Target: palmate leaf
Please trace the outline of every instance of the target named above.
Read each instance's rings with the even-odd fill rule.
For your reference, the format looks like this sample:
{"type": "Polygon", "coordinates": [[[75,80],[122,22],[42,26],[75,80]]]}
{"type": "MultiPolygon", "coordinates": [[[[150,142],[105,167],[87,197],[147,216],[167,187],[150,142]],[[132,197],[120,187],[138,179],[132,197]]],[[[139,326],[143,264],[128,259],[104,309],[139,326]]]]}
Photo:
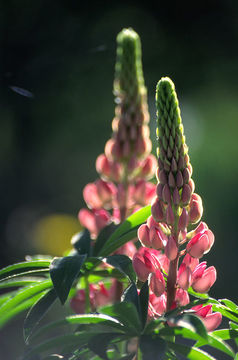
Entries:
{"type": "Polygon", "coordinates": [[[70,256],[58,258],[54,258],[50,266],[50,274],[56,293],[60,300],[63,305],[67,299],[70,290],[75,280],[79,275],[82,266],[86,258],[86,255],[73,255],[75,256],[70,256]]]}
{"type": "Polygon", "coordinates": [[[28,261],[14,264],[6,267],[0,270],[0,281],[11,277],[15,275],[15,276],[19,274],[25,274],[31,271],[43,269],[48,269],[50,265],[50,260],[36,260],[32,261],[28,261]]]}
{"type": "Polygon", "coordinates": [[[120,302],[122,303],[117,303],[113,305],[104,307],[101,309],[101,313],[108,315],[116,319],[122,324],[123,324],[128,334],[131,334],[135,336],[140,334],[142,327],[138,312],[134,304],[133,304],[129,302],[120,302]]]}
{"type": "Polygon", "coordinates": [[[57,297],[56,293],[54,289],[51,289],[38,300],[30,310],[24,322],[23,333],[25,342],[27,343],[34,329],[38,324],[43,317],[53,304],[57,298],[57,297]]]}
{"type": "Polygon", "coordinates": [[[45,352],[51,349],[56,349],[58,354],[60,352],[59,349],[60,349],[64,346],[68,346],[71,350],[72,351],[77,349],[81,346],[86,345],[91,337],[92,337],[97,334],[95,333],[77,332],[78,333],[73,332],[75,333],[66,334],[48,339],[45,341],[30,348],[27,348],[22,360],[34,360],[35,358],[34,356],[45,352]]]}
{"type": "Polygon", "coordinates": [[[147,220],[147,219],[151,214],[151,206],[149,205],[139,210],[127,218],[113,233],[105,243],[97,255],[100,256],[107,256],[120,247],[128,241],[134,238],[137,234],[137,230],[140,225],[147,220]]]}
{"type": "Polygon", "coordinates": [[[39,329],[34,333],[32,335],[30,339],[32,341],[39,336],[43,334],[45,334],[50,330],[61,327],[61,326],[70,325],[92,325],[92,328],[96,334],[97,331],[101,332],[101,329],[97,330],[97,325],[104,325],[108,328],[109,326],[113,331],[124,332],[126,331],[126,327],[125,329],[122,323],[121,323],[116,319],[112,317],[105,314],[84,314],[82,315],[76,315],[68,316],[63,319],[56,321],[50,323],[44,326],[39,329]]]}

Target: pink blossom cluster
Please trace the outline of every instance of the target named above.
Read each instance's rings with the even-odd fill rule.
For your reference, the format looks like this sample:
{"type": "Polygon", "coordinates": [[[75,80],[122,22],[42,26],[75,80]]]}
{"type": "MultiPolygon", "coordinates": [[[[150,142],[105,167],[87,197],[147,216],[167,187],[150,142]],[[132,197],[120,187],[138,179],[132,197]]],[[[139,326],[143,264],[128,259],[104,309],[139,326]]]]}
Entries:
{"type": "MultiPolygon", "coordinates": [[[[195,292],[202,293],[207,293],[210,289],[216,280],[216,270],[214,266],[207,267],[207,262],[205,261],[199,263],[199,259],[210,250],[214,242],[214,235],[204,222],[201,222],[196,229],[187,234],[185,230],[180,232],[179,245],[183,245],[184,249],[179,253],[179,248],[176,243],[168,225],[164,223],[157,223],[151,215],[145,224],[141,225],[138,231],[138,238],[143,246],[133,255],[133,266],[139,280],[145,282],[148,278],[150,290],[149,318],[157,318],[167,311],[167,301],[168,291],[166,283],[170,267],[170,263],[178,257],[180,258],[180,264],[177,270],[176,289],[174,299],[171,305],[170,310],[177,307],[187,305],[190,301],[189,295],[187,291],[190,286],[195,292]]],[[[221,322],[221,313],[212,313],[211,306],[203,306],[191,308],[203,321],[208,331],[214,330],[221,322]]]]}
{"type": "MultiPolygon", "coordinates": [[[[98,284],[89,284],[89,302],[90,310],[92,311],[96,311],[98,307],[101,307],[108,304],[109,303],[113,303],[115,300],[115,296],[116,288],[115,290],[116,285],[114,280],[113,282],[109,289],[106,288],[103,282],[99,282],[98,284]]],[[[85,289],[79,289],[81,290],[77,290],[76,295],[72,298],[70,303],[71,307],[75,312],[76,313],[80,314],[84,314],[86,310],[86,294],[85,289]]]]}

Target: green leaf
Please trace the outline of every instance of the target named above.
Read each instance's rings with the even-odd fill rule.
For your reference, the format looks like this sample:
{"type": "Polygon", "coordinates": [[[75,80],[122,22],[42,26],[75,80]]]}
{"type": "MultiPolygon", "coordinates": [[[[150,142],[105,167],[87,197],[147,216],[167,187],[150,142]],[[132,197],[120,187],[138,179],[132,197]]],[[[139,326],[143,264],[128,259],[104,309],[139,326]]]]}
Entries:
{"type": "Polygon", "coordinates": [[[136,280],[136,274],[133,268],[131,259],[128,256],[124,255],[112,255],[110,256],[109,256],[105,259],[107,263],[114,267],[120,271],[124,274],[133,282],[137,281],[136,280]]]}
{"type": "Polygon", "coordinates": [[[79,275],[81,267],[86,258],[86,255],[75,255],[73,256],[69,256],[61,258],[54,258],[50,266],[50,274],[56,293],[60,300],[63,305],[67,299],[70,290],[74,281],[79,275]]]}
{"type": "Polygon", "coordinates": [[[23,262],[11,265],[6,267],[1,270],[0,271],[0,280],[7,278],[13,275],[25,273],[29,271],[37,269],[48,268],[50,264],[50,261],[48,260],[34,260],[36,261],[31,261],[23,262]]]}
{"type": "Polygon", "coordinates": [[[71,243],[80,255],[87,254],[85,255],[90,256],[91,250],[91,241],[90,232],[86,229],[74,235],[71,240],[71,243]]]}
{"type": "Polygon", "coordinates": [[[180,344],[167,341],[169,348],[180,354],[185,356],[187,359],[194,360],[216,360],[215,358],[200,349],[193,347],[180,344]]]}
{"type": "Polygon", "coordinates": [[[195,292],[191,287],[187,290],[189,294],[195,297],[202,299],[209,299],[209,295],[207,294],[205,294],[199,293],[195,292]]]}
{"type": "Polygon", "coordinates": [[[128,302],[120,302],[122,303],[117,303],[113,305],[104,307],[99,310],[104,314],[106,314],[116,319],[122,324],[124,325],[127,330],[128,331],[132,334],[136,335],[135,336],[139,334],[141,330],[141,324],[136,307],[132,303],[128,302]]]}
{"type": "Polygon", "coordinates": [[[102,359],[107,360],[108,360],[107,351],[108,346],[111,341],[112,340],[117,338],[120,339],[120,337],[118,333],[105,333],[103,334],[98,334],[95,336],[94,336],[89,340],[88,345],[89,349],[95,353],[95,354],[100,356],[102,359]]]}
{"type": "Polygon", "coordinates": [[[202,320],[195,315],[191,314],[186,314],[186,313],[173,318],[174,317],[169,318],[169,321],[173,323],[175,325],[183,327],[188,329],[198,334],[203,338],[207,340],[207,332],[202,320]]]}
{"type": "Polygon", "coordinates": [[[228,308],[238,314],[238,306],[232,301],[228,299],[219,299],[219,301],[224,303],[228,308]]]}
{"type": "Polygon", "coordinates": [[[106,242],[100,251],[99,250],[98,256],[105,256],[109,255],[118,248],[120,247],[128,241],[132,239],[137,236],[137,230],[139,226],[147,220],[147,219],[151,214],[151,206],[149,205],[139,210],[126,219],[116,230],[110,237],[106,242]]]}
{"type": "Polygon", "coordinates": [[[229,323],[231,330],[237,330],[237,338],[234,338],[234,340],[237,346],[238,346],[238,324],[236,324],[230,321],[229,323]]]}
{"type": "Polygon", "coordinates": [[[15,296],[7,301],[1,306],[0,311],[0,327],[5,323],[4,318],[7,312],[12,310],[13,309],[21,303],[30,298],[38,294],[38,293],[42,293],[43,291],[52,287],[52,282],[49,280],[45,280],[47,281],[42,282],[39,284],[35,284],[31,286],[24,288],[17,292],[15,296]]]}
{"type": "Polygon", "coordinates": [[[35,328],[46,313],[53,304],[57,298],[57,297],[56,293],[54,289],[50,289],[46,294],[42,296],[39,300],[30,310],[24,322],[23,332],[24,334],[24,339],[26,343],[27,343],[34,329],[35,328]]]}
{"type": "Polygon", "coordinates": [[[102,248],[108,239],[111,235],[116,229],[119,226],[117,225],[113,223],[110,224],[104,228],[103,229],[99,234],[97,238],[93,247],[93,256],[98,256],[99,253],[102,248]]]}
{"type": "Polygon", "coordinates": [[[39,283],[46,279],[45,278],[29,277],[21,277],[16,280],[14,279],[6,280],[0,283],[0,289],[17,287],[21,287],[38,283],[39,283]]]}
{"type": "Polygon", "coordinates": [[[143,360],[159,360],[163,359],[166,351],[167,346],[165,340],[157,336],[147,335],[142,335],[140,339],[140,348],[143,355],[143,360]]]}
{"type": "Polygon", "coordinates": [[[139,298],[137,288],[135,284],[136,283],[131,283],[129,287],[125,290],[122,296],[123,303],[124,302],[128,302],[133,304],[137,310],[138,315],[141,317],[141,312],[139,298]]]}
{"type": "Polygon", "coordinates": [[[212,335],[216,335],[215,336],[222,339],[223,340],[227,340],[231,339],[238,338],[238,330],[222,329],[218,330],[216,330],[212,332],[212,335]]]}
{"type": "Polygon", "coordinates": [[[226,306],[221,305],[213,304],[212,308],[214,312],[215,311],[220,312],[222,315],[233,321],[238,322],[238,314],[236,317],[236,313],[233,313],[235,312],[229,310],[226,306]]]}
{"type": "Polygon", "coordinates": [[[68,346],[72,349],[70,350],[72,351],[80,347],[81,346],[86,345],[90,338],[96,334],[92,333],[88,333],[82,332],[84,333],[76,333],[66,334],[48,339],[45,341],[27,350],[23,357],[23,360],[33,360],[34,358],[33,356],[41,353],[53,348],[54,349],[58,349],[63,346],[68,346]]]}
{"type": "Polygon", "coordinates": [[[218,337],[211,333],[209,334],[208,335],[208,342],[202,339],[197,342],[195,346],[198,347],[205,346],[203,345],[208,345],[221,351],[234,358],[235,355],[233,351],[229,345],[225,343],[218,337]]]}
{"type": "Polygon", "coordinates": [[[38,301],[38,299],[43,295],[40,293],[24,301],[18,305],[12,308],[11,309],[1,316],[0,324],[0,328],[1,328],[5,325],[13,318],[17,316],[24,311],[30,308],[34,303],[38,301]]]}
{"type": "Polygon", "coordinates": [[[93,325],[94,328],[96,333],[96,325],[100,324],[104,325],[108,327],[109,326],[115,330],[122,332],[125,330],[122,324],[116,319],[112,317],[105,314],[84,314],[82,315],[76,315],[68,316],[63,319],[49,323],[39,329],[31,336],[31,340],[35,339],[38,336],[45,333],[50,330],[56,328],[67,325],[77,325],[88,324],[93,325]]]}
{"type": "Polygon", "coordinates": [[[147,321],[148,313],[149,294],[149,292],[148,281],[146,281],[143,285],[140,291],[139,295],[140,311],[142,327],[144,330],[147,321]]]}

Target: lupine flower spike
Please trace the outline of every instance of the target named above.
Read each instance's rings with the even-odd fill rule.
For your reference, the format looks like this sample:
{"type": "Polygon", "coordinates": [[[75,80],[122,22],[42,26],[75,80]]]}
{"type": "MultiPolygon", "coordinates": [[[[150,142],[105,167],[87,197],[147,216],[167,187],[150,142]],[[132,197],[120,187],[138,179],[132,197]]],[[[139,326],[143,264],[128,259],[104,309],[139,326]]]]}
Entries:
{"type": "MultiPolygon", "coordinates": [[[[192,177],[192,168],[185,139],[178,101],[173,82],[168,78],[162,78],[158,83],[156,91],[158,149],[157,150],[158,160],[156,196],[153,201],[151,209],[152,215],[138,230],[138,237],[143,247],[133,256],[133,265],[140,281],[149,279],[150,291],[150,305],[149,317],[153,317],[153,308],[155,317],[167,310],[168,311],[178,306],[189,304],[189,296],[187,290],[191,286],[195,292],[207,293],[216,280],[216,269],[212,266],[207,268],[207,262],[199,263],[199,259],[210,250],[214,242],[214,235],[205,223],[201,222],[193,231],[187,232],[187,227],[199,222],[203,212],[202,199],[198,194],[194,193],[195,187],[192,177]],[[156,310],[155,304],[165,304],[163,312],[156,310]],[[158,300],[154,301],[157,296],[158,300]]],[[[206,311],[206,306],[193,309],[203,321],[209,331],[214,329],[222,322],[220,313],[211,313],[211,307],[206,311]]]]}
{"type": "MultiPolygon", "coordinates": [[[[91,237],[95,239],[103,228],[111,222],[119,223],[141,207],[149,204],[155,195],[156,185],[147,181],[154,176],[157,164],[155,156],[151,154],[151,143],[148,124],[149,120],[147,101],[147,92],[144,83],[141,55],[141,45],[139,37],[136,32],[131,29],[123,29],[117,37],[117,57],[115,73],[114,90],[116,106],[115,111],[115,116],[112,122],[112,137],[106,142],[104,154],[99,155],[96,161],[96,169],[100,177],[95,182],[87,184],[83,191],[83,197],[89,209],[81,209],[78,216],[80,223],[90,231],[91,237]]],[[[131,257],[135,254],[136,248],[133,242],[129,242],[116,252],[131,257]]],[[[119,297],[121,291],[117,290],[119,297]]]]}

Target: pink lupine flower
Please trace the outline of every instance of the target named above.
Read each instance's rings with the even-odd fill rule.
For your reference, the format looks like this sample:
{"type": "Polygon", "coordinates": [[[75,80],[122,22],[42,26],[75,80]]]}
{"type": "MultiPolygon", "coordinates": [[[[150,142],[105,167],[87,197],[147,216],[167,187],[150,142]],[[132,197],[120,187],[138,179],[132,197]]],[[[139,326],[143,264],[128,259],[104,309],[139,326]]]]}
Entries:
{"type": "Polygon", "coordinates": [[[140,205],[144,206],[150,204],[153,198],[155,197],[156,185],[153,184],[145,181],[146,180],[140,180],[135,184],[133,196],[134,200],[134,201],[140,205]]]}
{"type": "Polygon", "coordinates": [[[180,287],[181,288],[185,290],[186,290],[190,287],[192,278],[192,272],[190,268],[184,263],[182,262],[179,268],[177,278],[177,282],[180,287]]]}
{"type": "Polygon", "coordinates": [[[191,257],[189,254],[186,254],[184,258],[183,259],[182,263],[183,263],[188,267],[190,268],[192,272],[194,271],[196,267],[199,263],[199,260],[196,258],[191,257]]]}
{"type": "Polygon", "coordinates": [[[166,309],[166,305],[167,301],[166,293],[163,294],[159,297],[158,298],[155,294],[151,293],[149,297],[148,315],[148,319],[151,320],[155,318],[157,318],[165,313],[166,309]]]}
{"type": "Polygon", "coordinates": [[[192,308],[192,310],[194,310],[196,314],[203,322],[208,332],[214,331],[220,324],[222,320],[222,316],[221,313],[217,312],[213,313],[212,310],[212,304],[204,306],[202,305],[198,305],[192,308]]]}
{"type": "MultiPolygon", "coordinates": [[[[179,288],[176,290],[175,301],[176,306],[175,307],[179,306],[183,306],[187,305],[190,301],[189,297],[188,292],[180,288],[179,288]]],[[[173,306],[172,307],[173,309],[173,306]]]]}
{"type": "Polygon", "coordinates": [[[161,296],[164,293],[165,289],[165,282],[164,277],[160,269],[156,269],[154,273],[152,273],[150,277],[149,284],[150,288],[157,297],[161,296]]]}
{"type": "Polygon", "coordinates": [[[204,262],[201,262],[195,269],[192,274],[192,287],[194,291],[201,293],[207,293],[216,280],[216,270],[214,266],[207,268],[206,264],[208,263],[204,262]]]}
{"type": "Polygon", "coordinates": [[[154,174],[157,166],[157,161],[154,155],[150,154],[142,163],[142,167],[140,175],[143,177],[147,178],[147,179],[151,178],[154,174]]]}
{"type": "Polygon", "coordinates": [[[98,173],[104,177],[109,178],[111,173],[111,166],[109,161],[105,155],[106,154],[102,154],[98,156],[96,160],[96,169],[98,173]]]}
{"type": "Polygon", "coordinates": [[[97,187],[95,183],[89,183],[84,187],[83,192],[83,196],[85,201],[90,208],[98,209],[103,207],[103,203],[98,193],[98,191],[97,187]]]}
{"type": "Polygon", "coordinates": [[[141,247],[134,255],[132,261],[133,267],[137,275],[139,280],[145,282],[148,278],[149,274],[153,272],[158,268],[160,268],[160,263],[156,256],[157,255],[156,250],[150,249],[145,247],[141,247]]]}
{"type": "Polygon", "coordinates": [[[151,246],[150,235],[150,231],[149,227],[145,224],[142,224],[139,228],[137,234],[140,241],[145,247],[149,247],[151,246]]]}
{"type": "MultiPolygon", "coordinates": [[[[99,307],[101,307],[111,302],[110,292],[107,290],[102,282],[98,282],[100,283],[98,285],[94,284],[90,284],[89,287],[89,300],[90,306],[92,311],[94,311],[99,307]]],[[[83,314],[85,313],[86,300],[86,297],[85,290],[83,289],[77,291],[76,295],[71,299],[70,304],[71,308],[76,312],[74,313],[83,314]]]]}
{"type": "Polygon", "coordinates": [[[116,251],[115,250],[114,254],[119,254],[126,255],[130,258],[133,258],[134,254],[136,253],[137,249],[134,243],[132,242],[134,241],[130,241],[128,242],[122,246],[116,251]]]}
{"type": "Polygon", "coordinates": [[[150,243],[153,248],[157,250],[164,249],[168,241],[168,239],[161,229],[160,227],[156,227],[154,226],[150,228],[149,233],[149,237],[150,243]]]}
{"type": "Polygon", "coordinates": [[[107,211],[103,209],[99,209],[99,210],[94,209],[91,211],[87,209],[81,209],[79,212],[78,217],[80,222],[82,226],[86,228],[90,231],[92,238],[96,238],[98,234],[110,221],[110,215],[107,211]]]}
{"type": "Polygon", "coordinates": [[[189,254],[193,257],[196,258],[200,258],[205,254],[210,251],[211,248],[214,242],[214,236],[210,229],[204,229],[203,231],[199,232],[191,239],[187,245],[186,249],[189,254]]]}
{"type": "Polygon", "coordinates": [[[117,190],[115,185],[113,183],[104,181],[102,179],[98,179],[97,181],[96,179],[95,186],[96,184],[98,194],[101,199],[104,208],[112,208],[113,204],[112,203],[115,196],[117,190]]]}

